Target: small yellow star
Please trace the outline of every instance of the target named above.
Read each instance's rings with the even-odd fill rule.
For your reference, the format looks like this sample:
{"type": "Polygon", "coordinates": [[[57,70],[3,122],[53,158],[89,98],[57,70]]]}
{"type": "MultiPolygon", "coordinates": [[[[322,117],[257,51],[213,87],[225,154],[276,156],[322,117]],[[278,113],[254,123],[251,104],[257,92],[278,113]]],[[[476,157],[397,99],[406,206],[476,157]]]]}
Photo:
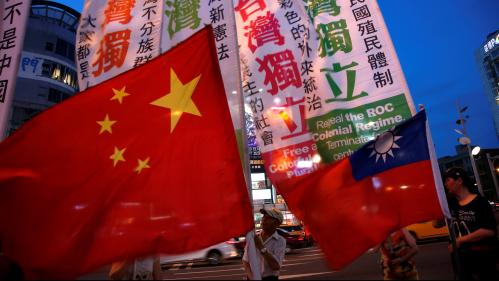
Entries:
{"type": "Polygon", "coordinates": [[[198,116],[202,116],[192,99],[192,95],[194,92],[201,77],[201,74],[185,84],[182,83],[172,68],[170,72],[170,92],[164,96],[150,103],[156,106],[170,109],[171,123],[170,132],[173,132],[183,113],[187,113],[198,116]]]}
{"type": "Polygon", "coordinates": [[[139,175],[143,169],[150,168],[150,166],[148,164],[149,160],[150,162],[150,157],[144,160],[138,159],[138,166],[134,169],[135,173],[136,171],[139,175]]]}
{"type": "Polygon", "coordinates": [[[116,167],[116,166],[119,161],[123,161],[124,162],[126,161],[123,156],[124,152],[125,152],[126,148],[124,148],[121,150],[119,150],[116,146],[114,149],[114,154],[110,156],[110,159],[114,161],[114,167],[116,167]]]}
{"type": "Polygon", "coordinates": [[[117,90],[113,88],[114,96],[109,100],[118,100],[118,101],[121,105],[123,102],[123,98],[130,95],[130,94],[125,91],[126,90],[126,86],[124,86],[121,90],[117,90]]]}
{"type": "Polygon", "coordinates": [[[103,121],[97,121],[97,123],[101,126],[99,134],[103,134],[102,133],[107,131],[108,132],[111,134],[112,134],[112,125],[113,125],[118,121],[113,121],[109,119],[109,115],[107,113],[103,121]]]}

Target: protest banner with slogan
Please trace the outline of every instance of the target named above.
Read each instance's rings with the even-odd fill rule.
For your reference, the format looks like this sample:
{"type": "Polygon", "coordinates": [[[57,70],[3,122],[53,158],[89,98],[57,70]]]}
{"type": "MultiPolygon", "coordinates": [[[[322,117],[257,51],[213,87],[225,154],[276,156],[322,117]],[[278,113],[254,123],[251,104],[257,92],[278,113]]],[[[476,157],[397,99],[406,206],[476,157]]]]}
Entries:
{"type": "Polygon", "coordinates": [[[10,112],[10,107],[12,103],[19,64],[26,28],[26,23],[29,15],[29,11],[31,4],[31,0],[19,0],[15,1],[1,1],[0,4],[0,141],[7,134],[6,130],[8,126],[8,120],[10,112]]]}
{"type": "Polygon", "coordinates": [[[233,11],[233,5],[232,0],[180,1],[166,0],[163,13],[161,40],[161,48],[163,52],[166,51],[180,42],[188,38],[206,25],[212,25],[217,47],[217,53],[224,83],[224,85],[234,127],[238,132],[238,136],[240,139],[243,119],[241,101],[239,69],[237,49],[237,39],[233,11]]]}
{"type": "MultiPolygon", "coordinates": [[[[320,90],[315,93],[305,93],[307,100],[317,100],[311,107],[307,107],[307,121],[314,140],[323,159],[327,163],[337,161],[350,155],[357,149],[380,134],[413,115],[415,111],[404,76],[382,16],[376,1],[354,0],[346,0],[326,1],[315,0],[307,2],[306,8],[310,19],[312,20],[319,39],[317,51],[313,65],[316,75],[317,86],[320,90]]],[[[387,152],[384,157],[394,157],[387,152]]]]}
{"type": "Polygon", "coordinates": [[[311,104],[305,97],[305,93],[313,94],[317,88],[315,82],[312,64],[313,59],[312,55],[313,49],[309,46],[310,28],[306,13],[300,2],[288,1],[257,1],[239,0],[235,5],[241,61],[243,88],[243,92],[248,112],[252,114],[256,131],[255,137],[260,147],[261,151],[269,177],[274,183],[292,177],[308,173],[318,168],[320,162],[313,139],[307,128],[305,114],[311,104]]]}
{"type": "Polygon", "coordinates": [[[133,0],[119,1],[95,1],[87,0],[82,13],[76,41],[76,57],[79,85],[81,91],[98,84],[128,70],[143,64],[160,54],[160,36],[162,5],[162,1],[137,1],[133,0]]]}
{"type": "Polygon", "coordinates": [[[228,0],[193,1],[175,1],[171,0],[159,1],[95,1],[87,0],[84,9],[78,32],[77,45],[77,58],[80,89],[82,90],[95,85],[127,70],[137,67],[185,40],[207,25],[212,24],[217,48],[217,52],[223,77],[225,90],[235,130],[242,128],[241,102],[239,76],[234,74],[239,72],[237,53],[237,39],[235,35],[233,9],[232,1],[228,0]]]}

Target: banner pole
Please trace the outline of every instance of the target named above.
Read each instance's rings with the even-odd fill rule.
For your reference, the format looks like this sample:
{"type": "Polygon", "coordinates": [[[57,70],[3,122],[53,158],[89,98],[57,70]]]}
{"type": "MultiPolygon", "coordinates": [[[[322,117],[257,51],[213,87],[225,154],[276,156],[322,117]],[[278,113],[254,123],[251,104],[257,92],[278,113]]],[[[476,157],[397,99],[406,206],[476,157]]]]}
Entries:
{"type": "MultiPolygon", "coordinates": [[[[235,15],[234,3],[231,0],[231,14],[234,23],[233,30],[236,41],[236,45],[237,67],[239,72],[236,76],[240,101],[239,105],[241,128],[242,155],[243,169],[246,181],[247,189],[250,201],[252,212],[254,212],[254,208],[252,192],[251,177],[251,171],[249,163],[249,154],[247,132],[246,126],[245,103],[241,77],[242,73],[238,40],[237,23],[235,15]]],[[[260,266],[257,257],[255,244],[252,240],[256,234],[254,229],[246,234],[246,242],[248,246],[248,258],[252,273],[253,280],[261,280],[260,266]]]]}

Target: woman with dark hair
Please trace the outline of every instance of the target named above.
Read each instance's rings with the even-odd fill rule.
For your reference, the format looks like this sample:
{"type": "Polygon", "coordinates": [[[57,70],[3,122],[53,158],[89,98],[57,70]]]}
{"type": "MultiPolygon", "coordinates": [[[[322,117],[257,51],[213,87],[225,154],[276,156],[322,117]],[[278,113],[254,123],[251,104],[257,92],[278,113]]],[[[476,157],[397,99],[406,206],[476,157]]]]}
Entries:
{"type": "Polygon", "coordinates": [[[455,167],[448,170],[444,175],[444,184],[453,200],[449,200],[449,205],[452,216],[452,224],[457,234],[456,245],[461,266],[462,280],[474,280],[475,277],[481,280],[497,280],[496,264],[497,250],[497,228],[494,213],[488,201],[478,193],[473,183],[464,169],[455,167]]]}

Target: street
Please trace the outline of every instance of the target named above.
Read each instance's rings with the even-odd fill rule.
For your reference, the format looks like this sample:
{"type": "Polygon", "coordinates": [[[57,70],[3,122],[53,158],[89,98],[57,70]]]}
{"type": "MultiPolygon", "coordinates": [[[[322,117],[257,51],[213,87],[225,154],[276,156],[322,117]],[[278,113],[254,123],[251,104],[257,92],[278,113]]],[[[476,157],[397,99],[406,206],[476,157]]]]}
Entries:
{"type": "MultiPolygon", "coordinates": [[[[368,252],[342,271],[336,272],[331,271],[327,266],[324,257],[319,248],[313,247],[294,251],[286,256],[280,279],[287,280],[350,280],[354,279],[361,280],[371,280],[382,279],[382,274],[379,264],[378,266],[379,253],[368,252]]],[[[232,259],[219,266],[209,266],[204,264],[190,263],[168,265],[163,267],[167,280],[243,280],[245,276],[240,259],[232,259]]],[[[430,280],[453,280],[452,266],[450,260],[450,256],[447,250],[447,242],[438,242],[423,245],[419,245],[420,251],[416,257],[416,262],[421,279],[430,280]]],[[[107,268],[100,271],[83,277],[80,279],[92,280],[103,279],[107,279],[107,268]]]]}

